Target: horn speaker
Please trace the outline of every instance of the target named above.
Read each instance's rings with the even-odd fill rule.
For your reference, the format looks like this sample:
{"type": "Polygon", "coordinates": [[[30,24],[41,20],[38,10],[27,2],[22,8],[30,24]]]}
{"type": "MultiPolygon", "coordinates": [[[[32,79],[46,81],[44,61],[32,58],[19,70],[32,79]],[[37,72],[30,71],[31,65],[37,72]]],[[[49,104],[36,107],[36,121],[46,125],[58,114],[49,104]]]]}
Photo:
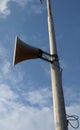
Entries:
{"type": "Polygon", "coordinates": [[[16,36],[15,43],[14,51],[13,64],[15,65],[20,62],[26,60],[32,59],[39,58],[42,56],[42,50],[40,49],[29,45],[24,42],[17,37],[16,36]]]}

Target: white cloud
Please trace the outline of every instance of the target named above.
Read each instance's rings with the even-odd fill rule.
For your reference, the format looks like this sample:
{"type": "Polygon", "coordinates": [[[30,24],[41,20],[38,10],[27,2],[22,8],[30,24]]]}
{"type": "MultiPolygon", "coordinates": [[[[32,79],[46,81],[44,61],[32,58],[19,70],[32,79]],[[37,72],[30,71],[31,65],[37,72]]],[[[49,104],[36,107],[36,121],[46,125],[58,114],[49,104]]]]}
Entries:
{"type": "Polygon", "coordinates": [[[79,104],[80,104],[80,89],[78,88],[75,89],[76,86],[72,85],[74,86],[68,86],[64,88],[64,92],[66,101],[67,104],[73,106],[79,104]]]}
{"type": "Polygon", "coordinates": [[[9,73],[10,67],[10,62],[8,61],[7,60],[5,64],[3,64],[2,70],[3,74],[5,74],[9,73]]]}
{"type": "Polygon", "coordinates": [[[7,81],[10,83],[15,85],[16,84],[22,82],[23,78],[25,74],[26,73],[22,71],[20,67],[19,66],[17,71],[17,68],[13,68],[9,60],[5,59],[7,60],[4,59],[2,62],[0,68],[1,66],[0,71],[0,82],[3,83],[7,81]]]}
{"type": "Polygon", "coordinates": [[[73,105],[66,107],[67,113],[67,114],[72,115],[76,115],[80,117],[80,105],[79,104],[77,105],[71,106],[73,105]]]}
{"type": "Polygon", "coordinates": [[[48,129],[53,128],[52,112],[49,108],[44,108],[41,110],[36,109],[28,107],[24,108],[26,107],[19,106],[19,107],[17,106],[12,112],[7,114],[5,117],[0,120],[0,129],[4,130],[8,129],[6,130],[23,130],[21,129],[26,130],[26,129],[33,130],[38,130],[36,129],[41,130],[45,130],[43,129],[50,130],[48,129]],[[45,124],[47,125],[44,125],[45,124]]]}
{"type": "MultiPolygon", "coordinates": [[[[0,0],[0,18],[6,18],[9,14],[10,16],[11,11],[8,5],[10,2],[15,2],[16,3],[23,8],[24,7],[30,2],[33,2],[33,0],[0,0]]],[[[30,12],[33,12],[37,14],[41,14],[44,9],[45,8],[41,8],[43,7],[37,5],[36,7],[36,5],[32,5],[31,8],[32,11],[30,12]]]]}
{"type": "MultiPolygon", "coordinates": [[[[51,94],[47,88],[43,89],[43,88],[38,90],[30,91],[32,92],[27,92],[25,97],[24,98],[26,97],[27,102],[28,101],[32,104],[41,104],[41,109],[36,108],[34,107],[30,107],[27,103],[27,106],[24,105],[24,101],[23,104],[20,104],[17,99],[19,99],[20,98],[18,94],[16,94],[12,89],[11,91],[11,86],[4,84],[0,84],[0,129],[5,130],[22,130],[22,129],[27,130],[25,129],[34,130],[42,130],[46,129],[47,130],[54,129],[53,113],[51,108],[49,104],[48,103],[49,107],[45,107],[45,103],[46,105],[48,101],[48,98],[52,97],[51,96],[51,94]]],[[[80,105],[76,105],[72,106],[72,103],[70,107],[69,105],[67,108],[67,114],[72,115],[76,115],[80,116],[80,105]]],[[[9,72],[7,71],[7,73],[11,73],[9,72]]],[[[71,128],[70,128],[71,130],[73,129],[71,128]]]]}
{"type": "Polygon", "coordinates": [[[12,91],[8,85],[4,84],[0,84],[0,103],[2,100],[2,102],[6,100],[13,100],[17,98],[17,95],[12,91]]]}
{"type": "MultiPolygon", "coordinates": [[[[73,105],[75,106],[70,106],[66,107],[67,114],[71,116],[72,115],[77,115],[79,118],[79,122],[80,120],[80,105],[73,105]]],[[[75,121],[70,121],[70,122],[75,128],[77,126],[77,122],[75,121]]],[[[69,125],[67,126],[70,128],[68,129],[73,130],[73,128],[69,125]]]]}
{"type": "Polygon", "coordinates": [[[14,103],[18,97],[18,95],[13,91],[12,91],[10,86],[6,84],[0,84],[0,117],[6,116],[6,114],[9,110],[10,112],[10,110],[12,106],[12,104],[10,108],[10,104],[14,103]]]}
{"type": "Polygon", "coordinates": [[[24,73],[20,67],[19,66],[17,70],[17,67],[13,67],[11,61],[7,59],[9,59],[9,57],[7,57],[8,50],[6,48],[5,49],[3,45],[0,45],[0,63],[1,61],[0,66],[0,83],[6,83],[4,82],[10,83],[16,85],[18,83],[22,82],[23,78],[25,74],[25,71],[24,73]]]}
{"type": "MultiPolygon", "coordinates": [[[[16,102],[16,100],[18,97],[19,96],[15,94],[10,88],[10,87],[3,84],[0,87],[0,99],[2,98],[5,99],[5,102],[2,102],[0,101],[0,129],[4,130],[8,129],[6,130],[23,130],[21,129],[27,130],[25,129],[34,130],[44,130],[44,129],[48,130],[52,129],[54,130],[54,126],[53,113],[51,108],[49,107],[44,107],[44,106],[40,109],[28,106],[27,104],[27,106],[20,104],[18,103],[20,102],[16,102]]],[[[73,106],[69,106],[66,108],[68,116],[69,115],[76,115],[80,116],[80,105],[77,105],[73,106]]],[[[38,103],[40,100],[39,98],[39,100],[37,99],[38,103]]],[[[71,130],[73,129],[69,126],[69,127],[71,130]]]]}
{"type": "Polygon", "coordinates": [[[11,12],[8,6],[9,2],[15,2],[22,7],[26,5],[27,3],[33,1],[31,0],[0,0],[0,16],[1,18],[5,18],[6,16],[10,15],[11,12]]]}
{"type": "Polygon", "coordinates": [[[10,14],[10,10],[8,8],[8,2],[10,2],[10,0],[0,0],[0,17],[4,17],[10,14]]]}
{"type": "Polygon", "coordinates": [[[0,129],[4,130],[8,129],[6,130],[23,130],[21,129],[27,130],[25,129],[34,130],[44,130],[44,129],[48,130],[53,128],[53,121],[52,110],[50,108],[46,107],[44,107],[41,109],[36,108],[23,105],[22,105],[15,101],[15,98],[16,100],[18,96],[16,95],[15,94],[9,87],[10,86],[2,85],[0,87],[0,98],[4,99],[3,101],[0,101],[0,129]],[[5,103],[4,101],[5,100],[5,103]]]}
{"type": "Polygon", "coordinates": [[[51,102],[49,102],[51,98],[51,96],[52,96],[50,91],[46,88],[42,88],[44,89],[34,90],[29,92],[24,95],[26,95],[26,99],[29,103],[30,101],[30,104],[35,105],[44,106],[49,104],[51,102]]]}

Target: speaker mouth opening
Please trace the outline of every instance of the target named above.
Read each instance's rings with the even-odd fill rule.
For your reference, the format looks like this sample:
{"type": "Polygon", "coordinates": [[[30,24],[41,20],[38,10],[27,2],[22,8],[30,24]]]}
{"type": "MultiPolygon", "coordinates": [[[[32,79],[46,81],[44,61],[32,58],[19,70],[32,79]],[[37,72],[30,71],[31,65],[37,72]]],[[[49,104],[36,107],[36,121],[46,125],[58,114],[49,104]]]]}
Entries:
{"type": "Polygon", "coordinates": [[[17,41],[18,37],[15,38],[14,50],[13,61],[13,65],[17,64],[16,63],[15,57],[16,53],[16,51],[17,41]]]}

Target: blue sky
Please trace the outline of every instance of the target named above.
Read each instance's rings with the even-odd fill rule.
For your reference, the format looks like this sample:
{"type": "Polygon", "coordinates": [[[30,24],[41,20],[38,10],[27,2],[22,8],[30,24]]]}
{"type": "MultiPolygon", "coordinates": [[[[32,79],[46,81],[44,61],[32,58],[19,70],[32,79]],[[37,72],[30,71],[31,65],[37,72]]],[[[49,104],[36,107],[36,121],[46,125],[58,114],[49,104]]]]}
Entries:
{"type": "MultiPolygon", "coordinates": [[[[27,130],[25,129],[33,130],[45,130],[43,129],[50,130],[54,130],[54,124],[52,104],[51,82],[50,75],[50,65],[46,62],[38,59],[36,60],[30,60],[22,62],[14,67],[12,66],[13,58],[13,51],[14,47],[15,37],[18,36],[24,41],[29,44],[40,48],[48,52],[49,52],[48,28],[47,25],[47,15],[46,4],[45,0],[42,6],[38,0],[0,0],[0,130],[27,130]]],[[[65,1],[61,0],[51,0],[52,11],[54,18],[54,22],[56,38],[57,47],[61,66],[63,70],[63,79],[62,77],[64,93],[67,114],[72,115],[78,115],[80,118],[80,35],[80,0],[69,0],[65,1]]],[[[70,126],[69,127],[70,130],[74,130],[70,126]]]]}

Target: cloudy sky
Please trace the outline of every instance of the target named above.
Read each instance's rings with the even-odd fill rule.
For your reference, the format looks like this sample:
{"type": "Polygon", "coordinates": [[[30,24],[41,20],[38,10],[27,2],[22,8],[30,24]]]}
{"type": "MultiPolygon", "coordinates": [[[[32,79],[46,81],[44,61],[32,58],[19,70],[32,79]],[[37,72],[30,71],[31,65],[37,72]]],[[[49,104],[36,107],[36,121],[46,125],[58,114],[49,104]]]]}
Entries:
{"type": "MultiPolygon", "coordinates": [[[[29,44],[40,48],[48,52],[49,52],[49,46],[48,33],[47,20],[46,1],[41,5],[39,0],[0,0],[0,129],[3,130],[54,130],[54,126],[52,98],[51,86],[50,71],[50,65],[46,62],[38,59],[36,60],[30,60],[22,62],[14,67],[12,64],[13,60],[13,54],[15,37],[17,36],[24,41],[29,44]]],[[[52,12],[54,17],[54,21],[56,37],[57,47],[61,66],[63,70],[63,78],[62,76],[64,93],[66,108],[66,113],[70,115],[78,115],[80,118],[80,0],[51,0],[52,12]]],[[[70,130],[74,130],[70,126],[69,127],[70,130]]]]}

